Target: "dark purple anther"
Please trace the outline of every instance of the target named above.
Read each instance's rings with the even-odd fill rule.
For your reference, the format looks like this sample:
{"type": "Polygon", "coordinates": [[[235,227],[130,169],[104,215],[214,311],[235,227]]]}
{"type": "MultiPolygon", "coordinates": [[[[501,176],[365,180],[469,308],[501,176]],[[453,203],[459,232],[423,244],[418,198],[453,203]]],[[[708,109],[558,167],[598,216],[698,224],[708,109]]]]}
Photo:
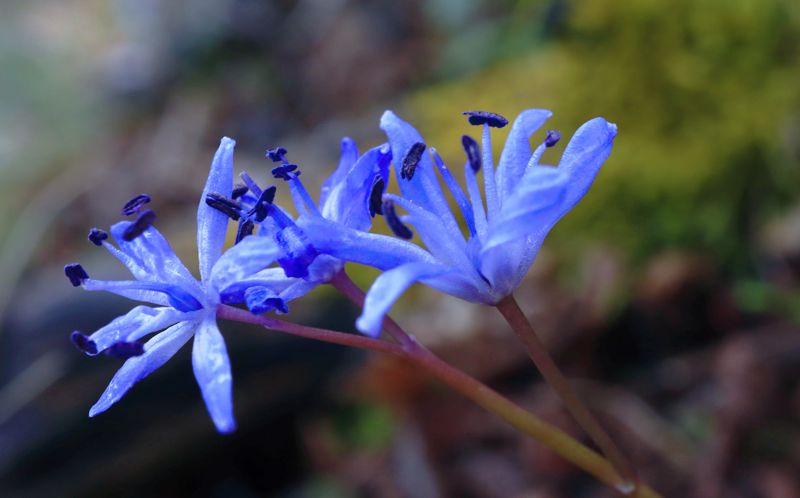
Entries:
{"type": "Polygon", "coordinates": [[[470,167],[476,173],[482,168],[482,161],[479,147],[476,141],[468,135],[462,135],[462,144],[466,154],[470,167]]]}
{"type": "Polygon", "coordinates": [[[249,216],[254,216],[256,222],[261,222],[268,216],[270,208],[274,200],[276,191],[276,187],[273,185],[264,190],[253,208],[248,213],[249,216]]]}
{"type": "Polygon", "coordinates": [[[141,194],[134,197],[127,202],[123,207],[121,213],[126,216],[129,216],[137,213],[143,206],[151,201],[150,195],[145,194],[141,194]]]}
{"type": "Polygon", "coordinates": [[[266,157],[267,157],[274,162],[278,163],[279,162],[286,162],[285,156],[287,153],[287,149],[283,147],[275,147],[277,148],[269,149],[266,153],[266,157]]]}
{"type": "Polygon", "coordinates": [[[89,355],[95,355],[98,353],[96,343],[92,340],[86,335],[78,331],[73,331],[70,336],[71,341],[76,348],[85,353],[89,355]]]}
{"type": "Polygon", "coordinates": [[[144,344],[137,342],[130,342],[122,341],[113,344],[104,351],[106,355],[117,358],[126,359],[133,357],[144,355],[144,344]]]}
{"type": "Polygon", "coordinates": [[[64,267],[65,274],[70,281],[71,284],[75,287],[80,286],[89,276],[80,264],[69,264],[64,267]]]}
{"type": "Polygon", "coordinates": [[[211,192],[206,195],[205,201],[207,205],[226,215],[234,221],[238,221],[240,218],[241,205],[236,201],[228,198],[221,194],[215,192],[211,192]]]}
{"type": "Polygon", "coordinates": [[[561,137],[561,132],[554,130],[548,130],[546,133],[546,137],[544,142],[545,146],[549,148],[554,146],[560,141],[561,137]]]}
{"type": "Polygon", "coordinates": [[[481,111],[466,111],[461,114],[468,116],[469,123],[473,125],[481,125],[486,124],[491,127],[502,128],[508,124],[508,120],[504,117],[496,113],[481,111]]]}
{"type": "Polygon", "coordinates": [[[407,240],[413,238],[413,233],[399,218],[395,211],[394,204],[390,199],[383,202],[383,210],[385,218],[389,227],[396,236],[407,240]]]}
{"type": "Polygon", "coordinates": [[[254,229],[254,225],[253,221],[246,219],[241,219],[239,224],[235,241],[235,244],[237,244],[246,237],[253,234],[254,229]]]}
{"type": "Polygon", "coordinates": [[[376,214],[383,215],[382,197],[385,187],[385,183],[381,177],[377,176],[374,181],[368,202],[369,215],[374,218],[376,214]]]}
{"type": "Polygon", "coordinates": [[[248,186],[243,184],[239,184],[235,185],[232,191],[231,198],[235,200],[241,197],[246,194],[249,190],[248,186]]]}
{"type": "Polygon", "coordinates": [[[417,142],[411,146],[402,161],[400,173],[402,179],[411,180],[426,148],[425,143],[417,142]]]}
{"type": "Polygon", "coordinates": [[[151,227],[156,218],[156,213],[152,210],[148,209],[140,213],[136,220],[129,224],[124,231],[122,237],[124,241],[130,242],[143,233],[147,228],[151,227]]]}
{"type": "MultiPolygon", "coordinates": [[[[298,169],[296,164],[287,164],[289,163],[276,167],[271,170],[273,177],[277,179],[282,179],[287,181],[291,179],[292,177],[291,173],[298,169]]],[[[299,176],[301,172],[297,172],[294,176],[299,176]]]]}
{"type": "Polygon", "coordinates": [[[88,234],[88,238],[93,244],[97,246],[101,246],[103,242],[108,238],[108,233],[103,230],[96,228],[92,228],[88,234]]]}

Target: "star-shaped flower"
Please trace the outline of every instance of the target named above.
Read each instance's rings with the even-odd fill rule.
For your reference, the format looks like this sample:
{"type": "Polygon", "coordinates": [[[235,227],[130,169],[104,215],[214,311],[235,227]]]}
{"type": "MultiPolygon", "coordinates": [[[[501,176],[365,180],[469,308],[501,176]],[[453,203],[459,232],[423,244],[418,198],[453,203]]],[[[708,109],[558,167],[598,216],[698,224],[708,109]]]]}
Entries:
{"type": "Polygon", "coordinates": [[[154,211],[142,208],[150,199],[145,195],[135,197],[123,208],[123,215],[139,214],[135,221],[123,221],[112,226],[110,232],[117,245],[110,244],[108,233],[93,228],[88,237],[94,244],[103,246],[130,270],[136,280],[108,281],[92,279],[79,264],[67,265],[64,270],[72,284],[88,290],[112,292],[134,300],[150,303],[157,307],[139,306],[88,336],[76,331],[71,339],[78,348],[90,355],[102,353],[128,358],[88,414],[94,416],[104,411],[119,400],[134,384],[162,365],[193,337],[192,363],[195,375],[210,416],[219,431],[225,433],[235,430],[232,402],[232,380],[230,363],[223,338],[216,323],[216,309],[220,302],[220,294],[243,278],[271,264],[279,254],[277,247],[258,246],[258,251],[248,239],[223,254],[228,217],[208,205],[204,200],[210,192],[232,192],[234,140],[223,138],[213,160],[197,214],[197,235],[200,281],[196,279],[178,258],[164,237],[152,226],[155,216],[154,211]],[[143,344],[138,341],[156,331],[161,331],[143,344]]]}
{"type": "Polygon", "coordinates": [[[468,112],[470,124],[483,125],[482,146],[466,134],[461,140],[467,156],[465,168],[467,195],[434,149],[429,149],[418,131],[389,110],[382,116],[381,127],[388,135],[402,196],[385,194],[383,211],[388,223],[398,238],[339,229],[331,230],[319,225],[307,230],[318,250],[337,257],[387,270],[376,279],[368,293],[362,314],[356,323],[359,330],[373,336],[379,333],[383,318],[394,302],[412,282],[419,281],[465,300],[493,305],[507,296],[517,287],[532,263],[547,233],[584,195],[610,152],[618,128],[602,118],[594,118],[579,128],[568,144],[558,167],[540,165],[540,160],[545,150],[559,141],[560,133],[548,130],[542,143],[532,152],[528,138],[553,114],[546,110],[533,109],[522,112],[514,123],[495,172],[493,161],[490,127],[504,127],[508,120],[496,114],[484,112],[468,112]],[[434,164],[460,210],[466,229],[466,238],[448,203],[435,171],[434,164]],[[414,235],[405,222],[415,227],[427,250],[407,241],[414,235]],[[483,169],[485,207],[476,176],[483,169]],[[408,215],[398,217],[394,206],[402,207],[408,215]]]}

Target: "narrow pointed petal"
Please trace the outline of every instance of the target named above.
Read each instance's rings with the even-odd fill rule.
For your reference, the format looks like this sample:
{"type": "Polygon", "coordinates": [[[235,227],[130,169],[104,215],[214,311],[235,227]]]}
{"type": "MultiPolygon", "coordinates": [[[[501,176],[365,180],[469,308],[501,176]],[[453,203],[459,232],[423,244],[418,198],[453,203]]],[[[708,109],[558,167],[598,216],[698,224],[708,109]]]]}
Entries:
{"type": "Polygon", "coordinates": [[[297,221],[308,235],[313,245],[319,252],[333,256],[340,259],[370,266],[384,270],[390,269],[405,263],[414,262],[434,262],[435,258],[431,254],[414,244],[397,238],[378,234],[373,234],[348,228],[326,220],[307,218],[301,218],[297,221]]]}
{"type": "Polygon", "coordinates": [[[371,227],[372,221],[369,209],[369,197],[376,177],[382,177],[384,184],[388,183],[388,166],[392,158],[391,151],[387,144],[371,149],[361,156],[349,171],[335,184],[330,187],[329,194],[321,209],[322,216],[332,221],[338,222],[355,229],[367,231],[371,227]]]}
{"type": "Polygon", "coordinates": [[[545,123],[552,115],[552,111],[541,109],[529,109],[519,114],[511,128],[499,161],[496,175],[497,181],[498,195],[502,204],[511,193],[521,178],[532,154],[529,140],[531,135],[545,123]]]}
{"type": "Polygon", "coordinates": [[[587,122],[576,131],[566,148],[558,168],[569,177],[569,181],[562,211],[562,215],[571,209],[587,192],[600,168],[611,152],[613,141],[617,134],[617,126],[599,117],[587,122]]]}
{"type": "Polygon", "coordinates": [[[222,433],[230,433],[234,431],[236,426],[233,414],[232,388],[232,377],[230,363],[223,337],[218,329],[215,317],[208,317],[200,323],[196,332],[192,353],[192,364],[195,375],[208,411],[218,431],[222,433]]]}
{"type": "Polygon", "coordinates": [[[125,240],[124,234],[126,230],[133,222],[123,221],[115,224],[109,230],[120,248],[116,252],[111,244],[106,244],[107,249],[117,256],[130,270],[137,279],[150,281],[155,280],[169,282],[186,288],[196,294],[202,292],[200,285],[173,250],[164,236],[154,227],[148,227],[137,237],[131,240],[125,240]]]}
{"type": "Polygon", "coordinates": [[[322,186],[319,200],[320,206],[325,204],[334,186],[338,185],[344,178],[357,161],[359,156],[357,145],[355,141],[348,137],[341,139],[341,153],[339,162],[336,169],[324,182],[322,186]]]}
{"type": "Polygon", "coordinates": [[[144,354],[128,359],[114,376],[96,404],[90,409],[89,416],[93,417],[104,411],[121,399],[128,390],[137,382],[142,379],[161,366],[175,354],[191,337],[196,327],[196,322],[180,322],[149,340],[144,346],[144,354]]]}
{"type": "Polygon", "coordinates": [[[230,196],[233,186],[233,157],[235,141],[227,137],[223,137],[213,159],[207,181],[199,202],[197,217],[198,228],[197,235],[199,268],[201,277],[204,281],[211,273],[211,269],[221,254],[223,249],[228,222],[227,216],[206,204],[205,199],[209,193],[215,192],[230,196]]]}
{"type": "Polygon", "coordinates": [[[208,288],[213,293],[225,289],[236,282],[260,271],[273,264],[282,252],[272,237],[258,236],[251,236],[244,239],[238,244],[227,250],[218,260],[212,269],[208,278],[208,288]]]}
{"type": "Polygon", "coordinates": [[[116,318],[92,334],[89,338],[95,345],[98,354],[114,344],[120,342],[128,342],[135,341],[153,332],[164,329],[180,321],[184,321],[186,314],[170,307],[156,308],[145,306],[136,306],[126,314],[116,318]]]}
{"type": "Polygon", "coordinates": [[[182,312],[196,311],[203,307],[201,298],[190,293],[180,286],[163,283],[136,280],[120,281],[104,281],[89,278],[83,281],[81,285],[85,290],[94,291],[104,291],[113,293],[136,300],[171,306],[182,312]],[[162,294],[166,299],[157,295],[162,294]]]}
{"type": "Polygon", "coordinates": [[[418,280],[440,276],[453,270],[439,264],[423,263],[410,263],[385,272],[376,279],[367,293],[362,313],[356,322],[357,329],[367,335],[374,337],[379,336],[384,318],[393,304],[412,283],[418,280]]]}
{"type": "MultiPolygon", "coordinates": [[[[458,231],[458,226],[438,182],[428,151],[422,153],[419,161],[410,178],[404,179],[399,179],[399,185],[403,196],[413,201],[429,212],[437,214],[441,218],[445,228],[451,231],[458,231]]],[[[422,137],[415,128],[390,111],[385,111],[381,119],[380,126],[388,136],[396,171],[399,173],[401,164],[406,156],[415,144],[425,143],[422,137]]]]}

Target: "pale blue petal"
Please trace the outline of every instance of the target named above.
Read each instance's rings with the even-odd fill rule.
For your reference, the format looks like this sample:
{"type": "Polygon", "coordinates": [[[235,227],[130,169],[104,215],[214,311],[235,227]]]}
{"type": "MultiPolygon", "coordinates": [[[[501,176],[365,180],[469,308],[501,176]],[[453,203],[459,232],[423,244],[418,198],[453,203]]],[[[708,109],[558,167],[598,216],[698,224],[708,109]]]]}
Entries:
{"type": "Polygon", "coordinates": [[[228,249],[218,260],[212,269],[207,284],[210,297],[214,298],[213,294],[230,286],[240,280],[253,275],[274,263],[282,251],[272,237],[248,236],[239,243],[228,249]]]}
{"type": "Polygon", "coordinates": [[[322,219],[301,218],[297,222],[309,237],[313,245],[319,252],[327,254],[343,260],[375,267],[384,270],[390,269],[408,262],[434,262],[435,258],[429,253],[415,244],[393,237],[356,230],[322,219]]]}
{"type": "Polygon", "coordinates": [[[124,396],[127,391],[137,382],[142,379],[161,366],[175,354],[191,337],[197,325],[197,322],[180,322],[149,340],[144,346],[144,355],[129,358],[118,371],[95,405],[90,409],[89,416],[93,417],[106,410],[124,396]]]}
{"type": "Polygon", "coordinates": [[[202,298],[193,295],[180,286],[157,282],[151,282],[138,280],[118,281],[103,281],[89,278],[83,281],[81,285],[85,290],[94,291],[104,291],[114,293],[134,300],[148,302],[155,304],[168,305],[185,312],[194,311],[203,308],[202,298]]]}
{"type": "Polygon", "coordinates": [[[109,347],[118,342],[132,342],[152,333],[169,327],[180,321],[185,321],[187,314],[170,307],[154,308],[146,306],[137,306],[126,314],[116,318],[89,336],[95,345],[98,354],[109,347]]]}
{"type": "Polygon", "coordinates": [[[388,136],[392,151],[393,161],[397,175],[400,188],[403,196],[413,201],[429,212],[437,214],[442,220],[444,227],[451,232],[458,231],[458,226],[438,182],[429,154],[427,150],[423,153],[411,179],[400,179],[400,168],[403,160],[408,152],[415,143],[425,143],[419,132],[392,112],[387,110],[381,117],[380,126],[388,136]]]}
{"type": "Polygon", "coordinates": [[[440,264],[422,263],[409,263],[382,273],[374,282],[367,293],[361,315],[355,323],[358,330],[372,337],[379,337],[384,318],[393,304],[408,287],[414,282],[422,279],[436,277],[454,270],[440,264]]]}
{"type": "Polygon", "coordinates": [[[129,221],[122,221],[113,225],[110,230],[111,234],[117,243],[122,254],[115,252],[110,244],[106,244],[107,248],[123,262],[137,279],[150,281],[157,280],[184,287],[192,293],[198,294],[202,292],[200,285],[173,250],[164,236],[154,227],[147,228],[140,235],[129,241],[124,240],[124,231],[133,223],[129,221]]]}
{"type": "Polygon", "coordinates": [[[369,212],[369,203],[371,191],[376,177],[383,179],[384,185],[388,184],[388,167],[392,158],[389,146],[383,145],[369,150],[363,155],[359,159],[341,180],[330,187],[330,193],[322,207],[322,216],[330,220],[338,222],[355,229],[368,231],[372,224],[372,218],[369,212]]]}
{"type": "Polygon", "coordinates": [[[218,431],[222,433],[232,433],[236,427],[233,412],[231,367],[224,340],[218,328],[214,317],[208,317],[199,324],[195,336],[192,352],[192,363],[194,372],[208,411],[218,431]]]}
{"type": "Polygon", "coordinates": [[[323,182],[319,200],[320,205],[325,205],[333,187],[341,183],[346,175],[357,161],[359,156],[356,142],[347,136],[341,140],[341,154],[337,169],[323,182]]]}
{"type": "Polygon", "coordinates": [[[212,161],[207,181],[199,202],[197,217],[197,235],[199,268],[201,277],[204,281],[210,274],[212,268],[220,256],[224,245],[229,218],[224,214],[206,204],[205,199],[208,194],[214,192],[227,196],[231,194],[233,186],[233,158],[235,141],[227,137],[223,137],[212,161]]]}
{"type": "Polygon", "coordinates": [[[569,177],[569,181],[562,211],[562,215],[571,209],[587,192],[600,168],[611,152],[613,141],[617,134],[617,126],[599,117],[587,122],[578,129],[571,139],[564,152],[558,169],[569,177]]]}
{"type": "Polygon", "coordinates": [[[502,204],[512,192],[522,177],[529,160],[532,154],[529,140],[531,135],[545,123],[552,115],[552,111],[541,109],[531,109],[522,111],[513,123],[500,158],[496,174],[498,195],[502,204]]]}

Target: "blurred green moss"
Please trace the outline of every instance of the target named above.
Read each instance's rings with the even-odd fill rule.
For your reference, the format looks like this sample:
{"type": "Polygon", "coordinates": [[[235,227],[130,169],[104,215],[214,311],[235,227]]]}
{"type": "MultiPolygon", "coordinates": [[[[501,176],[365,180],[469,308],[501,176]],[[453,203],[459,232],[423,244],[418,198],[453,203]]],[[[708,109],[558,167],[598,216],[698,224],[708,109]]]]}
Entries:
{"type": "MultiPolygon", "coordinates": [[[[548,246],[569,254],[582,237],[612,241],[628,251],[635,262],[664,247],[682,247],[702,250],[713,254],[722,268],[735,272],[747,267],[756,226],[767,216],[794,201],[798,177],[796,153],[800,139],[796,130],[800,105],[800,13],[797,4],[787,1],[624,1],[572,1],[562,28],[551,42],[465,78],[422,90],[409,99],[405,113],[452,164],[462,163],[459,135],[476,132],[459,120],[458,111],[475,108],[493,110],[512,117],[526,107],[550,107],[556,114],[547,127],[561,130],[568,136],[587,119],[601,114],[621,127],[613,152],[587,198],[555,229],[548,246]]],[[[564,144],[545,156],[545,162],[556,163],[564,144]]],[[[504,140],[507,130],[495,133],[495,141],[504,140]]],[[[542,140],[543,129],[533,140],[542,140]]],[[[542,24],[532,18],[530,25],[542,24]]]]}

